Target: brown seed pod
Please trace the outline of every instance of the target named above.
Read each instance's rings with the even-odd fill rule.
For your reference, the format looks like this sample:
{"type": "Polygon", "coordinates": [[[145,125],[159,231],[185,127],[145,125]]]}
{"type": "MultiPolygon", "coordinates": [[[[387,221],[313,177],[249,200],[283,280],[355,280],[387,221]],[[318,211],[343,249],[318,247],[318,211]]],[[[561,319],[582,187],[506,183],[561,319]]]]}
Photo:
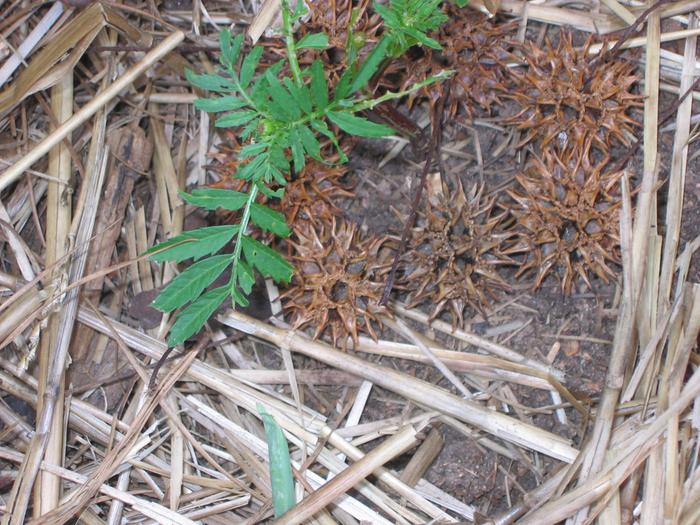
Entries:
{"type": "Polygon", "coordinates": [[[449,308],[453,326],[462,326],[465,308],[470,307],[483,313],[497,291],[510,289],[509,285],[499,276],[498,267],[517,264],[502,249],[513,234],[506,230],[507,211],[497,211],[494,198],[485,199],[480,196],[481,191],[475,188],[468,197],[459,183],[452,191],[444,184],[441,192],[429,199],[424,211],[420,213],[417,227],[413,229],[406,254],[402,258],[402,275],[398,282],[409,292],[408,301],[410,308],[425,303],[433,305],[430,319],[434,319],[449,308]]]}
{"type": "MultiPolygon", "coordinates": [[[[440,51],[423,48],[423,56],[416,60],[415,56],[407,55],[398,59],[389,72],[401,75],[400,88],[405,89],[420,81],[445,69],[455,70],[449,99],[444,109],[450,117],[456,115],[460,107],[467,116],[472,117],[478,108],[489,113],[493,104],[500,105],[502,96],[508,89],[507,83],[509,79],[506,63],[516,60],[511,51],[520,45],[512,39],[517,29],[517,22],[499,23],[474,10],[458,8],[450,5],[446,8],[449,19],[434,36],[444,48],[440,51]]],[[[410,95],[408,100],[409,108],[417,99],[427,98],[431,105],[444,95],[444,83],[440,82],[426,87],[410,95]]]]}
{"type": "Polygon", "coordinates": [[[596,161],[592,160],[591,144],[593,140],[590,136],[581,146],[570,146],[559,154],[548,148],[540,157],[533,158],[522,173],[516,176],[517,188],[507,191],[514,201],[509,207],[517,222],[518,239],[507,252],[524,254],[518,275],[535,274],[533,287],[537,289],[548,274],[553,273],[559,276],[563,293],[570,293],[575,279],[580,278],[590,287],[589,272],[607,282],[616,275],[609,263],[618,264],[620,259],[618,228],[620,203],[619,182],[622,172],[610,172],[610,157],[605,153],[596,161]]]}
{"type": "Polygon", "coordinates": [[[336,199],[354,196],[350,185],[340,182],[340,178],[348,171],[345,167],[336,165],[328,165],[312,160],[307,162],[303,170],[291,181],[285,187],[285,196],[279,201],[275,201],[275,207],[285,214],[287,222],[294,231],[299,223],[307,221],[315,224],[320,223],[330,223],[333,217],[340,215],[341,211],[335,204],[336,199]]]}
{"type": "Polygon", "coordinates": [[[643,105],[643,97],[633,92],[633,86],[638,79],[634,74],[635,64],[617,59],[591,67],[591,56],[588,51],[593,39],[589,38],[582,48],[573,47],[571,33],[562,30],[557,47],[547,40],[542,48],[531,42],[526,45],[523,55],[528,67],[509,69],[515,84],[507,96],[515,101],[521,109],[508,121],[526,132],[519,147],[535,140],[543,150],[551,145],[559,151],[565,150],[569,143],[584,143],[590,135],[596,148],[606,151],[614,143],[629,145],[629,139],[638,123],[628,115],[631,108],[643,105]]]}
{"type": "Polygon", "coordinates": [[[290,258],[296,269],[291,286],[282,295],[283,306],[295,328],[313,327],[315,339],[329,333],[334,346],[340,341],[342,347],[346,347],[349,336],[357,346],[358,332],[364,332],[376,339],[375,325],[381,326],[378,314],[387,311],[376,306],[382,294],[385,276],[391,265],[389,237],[363,236],[355,224],[332,217],[330,224],[308,222],[294,232],[293,253],[290,258]]]}

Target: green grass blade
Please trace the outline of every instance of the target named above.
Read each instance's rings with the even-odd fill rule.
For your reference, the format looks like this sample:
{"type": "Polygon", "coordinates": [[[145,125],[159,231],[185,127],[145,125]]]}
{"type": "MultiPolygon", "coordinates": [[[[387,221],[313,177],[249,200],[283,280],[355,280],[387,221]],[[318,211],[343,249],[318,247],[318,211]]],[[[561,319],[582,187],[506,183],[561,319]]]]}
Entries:
{"type": "Polygon", "coordinates": [[[281,428],[272,416],[266,412],[262,405],[258,403],[257,407],[263,421],[267,439],[273,506],[276,519],[294,507],[295,503],[294,483],[291,465],[291,461],[287,441],[281,428]]]}

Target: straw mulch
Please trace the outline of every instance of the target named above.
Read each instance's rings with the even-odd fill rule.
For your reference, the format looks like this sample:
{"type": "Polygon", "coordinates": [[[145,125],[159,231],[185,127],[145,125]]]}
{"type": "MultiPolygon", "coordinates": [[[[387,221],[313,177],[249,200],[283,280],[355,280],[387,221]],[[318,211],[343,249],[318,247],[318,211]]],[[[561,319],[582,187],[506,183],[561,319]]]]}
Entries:
{"type": "MultiPolygon", "coordinates": [[[[376,314],[385,330],[378,341],[359,335],[352,351],[342,351],[289,326],[273,301],[271,321],[234,311],[223,312],[195,342],[169,353],[164,342],[172,318],[154,316],[147,306],[161,286],[176,276],[176,266],[152,264],[140,253],[202,220],[182,202],[177,191],[218,180],[209,165],[228,137],[211,131],[209,116],[191,106],[195,95],[183,77],[184,68],[213,69],[219,28],[232,25],[257,37],[276,24],[276,2],[168,2],[158,3],[0,2],[0,228],[2,232],[0,328],[1,509],[4,523],[212,523],[255,523],[273,519],[267,449],[259,404],[282,426],[290,446],[299,504],[276,523],[430,523],[471,522],[503,524],[591,523],[691,524],[700,522],[700,470],[698,463],[700,372],[696,345],[700,324],[700,286],[687,281],[700,237],[680,242],[689,144],[694,140],[692,104],[697,92],[672,105],[673,115],[665,121],[659,109],[661,93],[684,94],[695,85],[698,1],[668,1],[647,13],[641,2],[606,0],[562,7],[560,2],[472,1],[469,7],[515,20],[522,36],[530,25],[543,34],[562,25],[625,39],[624,46],[641,48],[636,69],[645,95],[636,166],[639,183],[631,189],[632,168],[619,175],[621,273],[618,279],[614,336],[601,395],[586,404],[569,390],[570,378],[553,364],[560,346],[548,339],[535,351],[520,344],[518,322],[483,335],[396,302],[392,317],[376,314]],[[443,443],[442,428],[453,428],[485,450],[533,474],[529,488],[499,465],[505,499],[493,508],[476,507],[424,479],[443,443]],[[550,422],[541,427],[516,399],[512,387],[544,393],[548,399],[537,412],[550,422]],[[397,411],[390,417],[363,417],[372,394],[379,391],[397,411]],[[671,162],[660,163],[660,126],[672,131],[671,162]],[[574,420],[585,429],[584,439],[573,441],[563,436],[574,420]],[[408,370],[439,372],[440,385],[408,370]],[[641,31],[632,35],[619,31],[639,21],[641,31]],[[667,22],[679,29],[662,33],[667,22]]],[[[491,304],[492,313],[507,305],[491,304]]]]}

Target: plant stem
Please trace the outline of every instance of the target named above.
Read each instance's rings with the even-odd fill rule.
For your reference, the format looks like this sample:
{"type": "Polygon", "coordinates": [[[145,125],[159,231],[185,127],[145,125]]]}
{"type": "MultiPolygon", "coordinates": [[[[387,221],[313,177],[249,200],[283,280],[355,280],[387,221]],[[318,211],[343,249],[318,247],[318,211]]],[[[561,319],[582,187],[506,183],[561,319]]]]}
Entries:
{"type": "MultiPolygon", "coordinates": [[[[287,56],[291,72],[295,82],[298,87],[302,87],[303,83],[301,72],[296,51],[296,45],[293,34],[292,25],[289,6],[287,0],[282,0],[283,32],[284,30],[287,52],[287,56]]],[[[296,0],[300,2],[304,0],[296,0]]]]}
{"type": "Polygon", "coordinates": [[[242,240],[250,220],[250,214],[252,205],[255,201],[258,192],[258,188],[254,181],[251,181],[248,199],[244,208],[238,232],[236,238],[235,248],[232,257],[233,265],[230,284],[231,288],[231,294],[234,299],[234,307],[235,305],[235,295],[234,290],[236,289],[238,282],[237,277],[238,261],[240,260],[242,247],[242,240]]]}

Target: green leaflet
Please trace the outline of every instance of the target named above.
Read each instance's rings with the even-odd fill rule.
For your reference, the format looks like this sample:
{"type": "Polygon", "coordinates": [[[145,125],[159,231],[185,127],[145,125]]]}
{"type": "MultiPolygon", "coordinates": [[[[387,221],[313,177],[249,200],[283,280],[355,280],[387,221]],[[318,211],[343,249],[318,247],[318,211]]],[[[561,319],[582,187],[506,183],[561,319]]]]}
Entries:
{"type": "Polygon", "coordinates": [[[185,75],[188,81],[193,85],[202,89],[218,92],[226,92],[228,93],[236,91],[236,86],[233,82],[218,75],[206,74],[197,74],[188,69],[185,70],[185,75]]]}
{"type": "Polygon", "coordinates": [[[190,194],[183,192],[178,193],[187,203],[210,210],[221,208],[232,211],[240,210],[246,203],[248,197],[247,194],[230,190],[211,188],[201,188],[193,190],[190,194]]]}
{"type": "Polygon", "coordinates": [[[238,231],[239,225],[222,225],[203,228],[186,232],[157,245],[148,250],[145,254],[152,254],[151,259],[157,262],[169,261],[180,262],[190,258],[199,258],[217,252],[229,242],[238,231]]]}
{"type": "Polygon", "coordinates": [[[323,67],[323,65],[319,59],[313,62],[310,71],[311,76],[310,87],[310,92],[312,101],[316,109],[323,110],[328,106],[328,87],[323,67]]]}
{"type": "Polygon", "coordinates": [[[308,34],[306,35],[296,43],[296,48],[299,49],[305,48],[314,49],[326,49],[329,45],[329,39],[327,35],[323,33],[315,33],[313,34],[308,34]]]}
{"type": "Polygon", "coordinates": [[[244,60],[241,69],[240,78],[241,88],[246,89],[251,81],[264,50],[261,46],[255,46],[244,60]]]}
{"type": "Polygon", "coordinates": [[[267,440],[270,477],[274,512],[277,519],[295,505],[294,483],[288,444],[281,428],[274,418],[266,412],[262,404],[258,403],[257,408],[264,425],[267,440]]]}
{"type": "Polygon", "coordinates": [[[215,126],[221,128],[242,126],[258,116],[258,112],[254,110],[244,110],[227,114],[219,118],[215,122],[215,126]]]}
{"type": "Polygon", "coordinates": [[[349,92],[352,93],[365,87],[369,81],[378,69],[382,61],[386,56],[390,42],[390,38],[382,38],[376,47],[375,46],[359,70],[350,87],[349,92]]]}
{"type": "Polygon", "coordinates": [[[254,267],[265,277],[270,277],[279,282],[289,283],[293,273],[293,266],[287,261],[277,252],[267,246],[252,238],[247,236],[242,236],[242,247],[246,260],[254,267]]]}
{"type": "Polygon", "coordinates": [[[152,304],[154,308],[164,312],[170,312],[199,297],[206,288],[231,264],[231,254],[225,254],[211,257],[195,263],[169,283],[152,304]]]}
{"type": "Polygon", "coordinates": [[[284,215],[261,204],[253,203],[250,211],[252,222],[264,230],[271,232],[280,237],[288,237],[291,232],[287,224],[284,215]]]}
{"type": "Polygon", "coordinates": [[[167,341],[169,346],[175,346],[184,342],[190,337],[200,331],[204,324],[224,301],[229,293],[228,286],[224,286],[209,291],[202,295],[184,310],[178,314],[176,321],[172,327],[167,341]]]}
{"type": "Polygon", "coordinates": [[[351,113],[345,112],[328,112],[327,115],[329,120],[335,124],[344,131],[351,134],[363,137],[374,138],[378,138],[393,134],[394,132],[392,129],[386,126],[372,122],[365,118],[356,116],[351,113]]]}

